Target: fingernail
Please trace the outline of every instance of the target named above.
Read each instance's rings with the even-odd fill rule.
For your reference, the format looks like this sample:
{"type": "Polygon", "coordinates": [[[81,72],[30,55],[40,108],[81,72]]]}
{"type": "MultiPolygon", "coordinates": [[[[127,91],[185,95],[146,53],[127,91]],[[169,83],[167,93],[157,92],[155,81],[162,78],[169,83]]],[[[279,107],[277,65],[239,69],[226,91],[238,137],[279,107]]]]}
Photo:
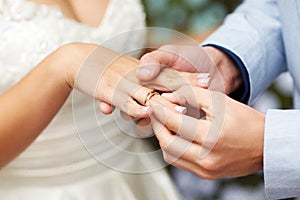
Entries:
{"type": "Polygon", "coordinates": [[[198,73],[198,77],[197,75],[198,79],[197,84],[202,87],[207,87],[209,82],[211,78],[210,79],[210,74],[208,73],[200,73],[199,75],[198,73]]]}
{"type": "Polygon", "coordinates": [[[150,110],[150,106],[146,106],[141,109],[145,112],[148,112],[150,110]]]}
{"type": "Polygon", "coordinates": [[[206,79],[204,78],[209,78],[210,77],[210,73],[199,73],[197,77],[199,78],[206,79]]]}
{"type": "Polygon", "coordinates": [[[176,105],[174,109],[178,112],[181,113],[186,112],[187,108],[185,107],[180,106],[176,105]]]}
{"type": "Polygon", "coordinates": [[[208,85],[206,80],[200,79],[197,81],[197,84],[200,86],[207,86],[208,85]]]}
{"type": "Polygon", "coordinates": [[[144,67],[141,67],[137,69],[137,73],[140,75],[145,76],[145,77],[152,76],[153,73],[152,70],[149,69],[144,67]]]}

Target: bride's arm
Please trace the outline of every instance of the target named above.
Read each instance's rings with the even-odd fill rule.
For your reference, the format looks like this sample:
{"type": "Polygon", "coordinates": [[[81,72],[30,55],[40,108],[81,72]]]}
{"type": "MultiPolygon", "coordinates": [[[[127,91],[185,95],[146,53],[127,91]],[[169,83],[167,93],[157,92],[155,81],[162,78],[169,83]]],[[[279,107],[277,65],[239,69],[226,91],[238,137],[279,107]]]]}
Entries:
{"type": "MultiPolygon", "coordinates": [[[[100,100],[104,100],[114,104],[111,95],[104,95],[109,93],[118,95],[122,94],[125,102],[116,102],[117,106],[133,115],[139,116],[148,115],[148,111],[131,99],[130,90],[128,93],[117,91],[117,85],[114,85],[114,81],[122,79],[123,75],[133,69],[138,65],[138,61],[126,56],[122,56],[115,60],[101,76],[101,80],[95,96],[90,92],[90,85],[84,82],[76,81],[77,76],[82,76],[79,70],[89,54],[97,49],[99,56],[104,58],[116,56],[118,54],[112,51],[90,44],[70,44],[62,47],[55,51],[44,60],[16,85],[4,93],[0,95],[0,169],[25,149],[29,145],[30,145],[41,132],[49,123],[62,106],[69,95],[73,87],[100,100]],[[127,101],[130,97],[131,101],[127,101]]],[[[139,91],[131,95],[138,95],[142,96],[150,90],[143,87],[139,91]]],[[[131,89],[135,88],[135,84],[131,84],[131,89]]],[[[136,99],[141,101],[142,97],[136,97],[136,99]]],[[[83,72],[92,73],[88,70],[83,72]]],[[[104,66],[99,66],[100,69],[104,66]]]]}
{"type": "MultiPolygon", "coordinates": [[[[0,103],[1,107],[0,112],[0,166],[1,168],[26,148],[38,135],[47,125],[58,111],[67,98],[71,90],[71,88],[66,84],[64,74],[60,69],[64,69],[64,63],[69,62],[58,54],[63,51],[63,49],[59,49],[44,60],[23,79],[13,87],[6,92],[0,95],[0,103]]],[[[77,59],[83,59],[78,57],[77,59]]]]}

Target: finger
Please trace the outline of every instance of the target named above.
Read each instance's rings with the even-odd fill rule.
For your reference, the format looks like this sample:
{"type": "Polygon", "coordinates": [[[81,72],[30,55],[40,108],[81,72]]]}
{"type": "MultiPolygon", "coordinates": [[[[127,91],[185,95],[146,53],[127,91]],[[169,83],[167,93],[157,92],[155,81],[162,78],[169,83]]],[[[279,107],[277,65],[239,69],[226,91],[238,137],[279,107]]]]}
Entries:
{"type": "Polygon", "coordinates": [[[148,81],[153,79],[158,75],[160,71],[163,66],[171,66],[175,62],[174,59],[176,59],[176,55],[166,51],[159,49],[152,52],[145,54],[141,59],[141,64],[138,68],[136,72],[137,78],[143,81],[148,81]]]}
{"type": "MultiPolygon", "coordinates": [[[[146,87],[141,86],[136,83],[131,81],[127,79],[123,79],[118,83],[116,91],[119,91],[115,93],[117,94],[117,95],[113,95],[117,100],[118,101],[122,100],[120,98],[122,97],[118,96],[121,90],[124,94],[128,94],[129,95],[140,104],[142,105],[146,105],[149,99],[147,98],[149,93],[152,92],[153,92],[153,90],[146,87]]],[[[184,111],[184,108],[179,107],[175,105],[173,107],[176,109],[180,109],[180,113],[184,111]]],[[[158,94],[154,96],[159,96],[158,94]]],[[[165,102],[167,102],[166,99],[165,102]]],[[[164,100],[163,98],[162,101],[164,100]]]]}
{"type": "Polygon", "coordinates": [[[148,81],[153,79],[158,75],[160,71],[163,67],[162,65],[153,63],[148,63],[150,64],[142,64],[139,66],[138,67],[136,71],[136,76],[139,80],[144,81],[148,81]]]}
{"type": "MultiPolygon", "coordinates": [[[[147,106],[149,105],[148,102],[150,99],[147,100],[148,93],[154,91],[142,86],[139,86],[131,96],[141,104],[147,106]]],[[[152,97],[151,98],[151,99],[155,99],[165,106],[170,107],[168,108],[173,109],[176,111],[181,113],[185,113],[186,112],[186,108],[181,106],[179,106],[176,104],[170,103],[169,101],[157,94],[152,97]]]]}
{"type": "Polygon", "coordinates": [[[142,105],[147,105],[147,97],[149,93],[153,91],[153,90],[146,87],[140,86],[138,86],[130,95],[138,102],[142,105]]]}
{"type": "Polygon", "coordinates": [[[110,114],[114,111],[115,107],[105,102],[100,101],[99,106],[100,110],[102,113],[107,115],[110,114]]]}
{"type": "Polygon", "coordinates": [[[198,143],[198,144],[202,144],[206,136],[209,129],[210,122],[206,120],[199,120],[189,116],[184,115],[180,113],[174,111],[162,105],[158,102],[156,100],[152,100],[154,101],[151,101],[151,107],[152,113],[156,119],[157,119],[168,129],[173,132],[190,141],[194,141],[198,143]]]}
{"type": "MultiPolygon", "coordinates": [[[[191,106],[187,104],[184,105],[180,106],[183,107],[185,107],[187,111],[187,112],[182,113],[184,114],[194,118],[201,119],[205,119],[206,115],[205,112],[200,109],[196,107],[196,108],[191,106]]],[[[180,102],[177,98],[175,94],[171,93],[164,93],[160,95],[165,98],[169,101],[174,104],[180,104],[180,102]]]]}
{"type": "Polygon", "coordinates": [[[201,146],[200,145],[184,139],[176,135],[172,134],[172,132],[166,128],[163,124],[156,119],[152,117],[151,120],[154,132],[156,136],[163,151],[169,154],[174,156],[177,159],[182,158],[196,163],[199,161],[200,157],[201,146]]]}
{"type": "Polygon", "coordinates": [[[140,136],[145,138],[148,137],[152,136],[153,135],[153,131],[151,122],[150,118],[145,118],[138,120],[138,121],[136,125],[136,131],[140,136]]]}
{"type": "Polygon", "coordinates": [[[214,65],[209,57],[202,48],[197,45],[196,46],[192,45],[165,45],[158,49],[161,51],[163,51],[168,53],[173,56],[170,60],[170,58],[164,58],[170,63],[161,63],[162,65],[166,65],[171,67],[179,71],[190,72],[210,72],[212,67],[214,69],[214,65]]]}
{"type": "MultiPolygon", "coordinates": [[[[209,86],[211,78],[210,77],[210,73],[197,73],[183,72],[179,72],[181,76],[182,76],[185,81],[185,84],[201,87],[207,89],[209,86]]],[[[181,87],[183,85],[182,83],[181,87]]]]}
{"type": "Polygon", "coordinates": [[[212,116],[213,109],[213,105],[214,106],[218,107],[220,105],[224,105],[225,99],[225,95],[221,93],[201,88],[193,86],[188,86],[186,85],[184,86],[172,93],[163,94],[162,96],[172,102],[184,105],[189,105],[196,108],[203,110],[206,114],[206,117],[209,118],[212,116]]]}
{"type": "Polygon", "coordinates": [[[169,101],[165,98],[159,95],[157,95],[153,97],[149,100],[150,105],[151,103],[151,101],[154,100],[157,102],[159,102],[162,106],[167,107],[170,109],[171,109],[179,113],[181,113],[185,114],[187,112],[187,108],[173,103],[169,101]]]}
{"type": "Polygon", "coordinates": [[[161,71],[153,80],[144,82],[141,84],[149,88],[155,88],[156,90],[165,91],[174,91],[178,89],[183,85],[190,85],[199,86],[203,87],[202,80],[202,78],[199,79],[199,73],[179,72],[171,68],[166,68],[161,69],[161,71]],[[200,81],[201,85],[198,85],[200,81]]]}
{"type": "Polygon", "coordinates": [[[123,119],[127,121],[135,121],[141,119],[139,118],[133,117],[122,111],[120,111],[120,114],[123,119]]]}
{"type": "Polygon", "coordinates": [[[164,160],[168,163],[179,168],[181,168],[191,172],[204,179],[211,179],[209,180],[215,179],[214,173],[213,175],[211,172],[202,167],[200,163],[200,165],[181,158],[178,159],[177,157],[172,155],[165,152],[163,152],[164,160]]]}
{"type": "Polygon", "coordinates": [[[150,64],[148,63],[159,64],[165,66],[173,66],[176,62],[178,58],[177,50],[177,46],[171,45],[165,45],[156,50],[146,54],[139,60],[141,60],[141,64],[150,64]]]}
{"type": "Polygon", "coordinates": [[[181,104],[181,103],[178,97],[173,93],[162,93],[161,96],[165,98],[170,102],[176,104],[181,104]]]}
{"type": "Polygon", "coordinates": [[[163,152],[163,156],[165,161],[170,164],[177,167],[187,170],[196,174],[199,175],[201,174],[201,167],[200,167],[196,164],[192,162],[186,160],[182,158],[179,158],[173,155],[166,152],[163,152]]]}
{"type": "Polygon", "coordinates": [[[127,94],[132,97],[138,102],[142,105],[145,105],[147,96],[149,92],[153,91],[152,89],[142,86],[138,84],[137,83],[127,79],[128,78],[122,78],[119,82],[117,86],[117,90],[127,94]]]}
{"type": "Polygon", "coordinates": [[[113,104],[119,108],[120,110],[133,117],[138,118],[144,118],[149,116],[150,114],[150,107],[141,106],[140,104],[139,104],[127,94],[125,93],[119,92],[118,95],[114,95],[118,98],[114,98],[113,100],[113,104]]]}

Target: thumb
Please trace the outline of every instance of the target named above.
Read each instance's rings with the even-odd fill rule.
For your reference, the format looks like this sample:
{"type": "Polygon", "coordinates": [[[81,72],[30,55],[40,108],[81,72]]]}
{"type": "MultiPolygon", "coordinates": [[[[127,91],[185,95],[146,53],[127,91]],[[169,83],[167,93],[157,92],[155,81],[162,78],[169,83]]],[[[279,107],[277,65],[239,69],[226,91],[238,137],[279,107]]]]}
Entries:
{"type": "Polygon", "coordinates": [[[153,53],[147,53],[149,54],[145,54],[141,59],[141,63],[138,67],[136,71],[136,75],[139,80],[144,81],[149,81],[155,79],[160,72],[163,67],[160,63],[161,63],[160,57],[155,56],[153,53]]]}
{"type": "Polygon", "coordinates": [[[112,113],[114,110],[115,109],[114,106],[113,106],[108,103],[101,101],[100,100],[99,107],[99,108],[102,113],[107,115],[112,113]]]}
{"type": "Polygon", "coordinates": [[[155,79],[158,75],[163,67],[159,64],[155,64],[151,63],[153,64],[139,65],[136,71],[136,77],[141,81],[149,81],[155,79]]]}

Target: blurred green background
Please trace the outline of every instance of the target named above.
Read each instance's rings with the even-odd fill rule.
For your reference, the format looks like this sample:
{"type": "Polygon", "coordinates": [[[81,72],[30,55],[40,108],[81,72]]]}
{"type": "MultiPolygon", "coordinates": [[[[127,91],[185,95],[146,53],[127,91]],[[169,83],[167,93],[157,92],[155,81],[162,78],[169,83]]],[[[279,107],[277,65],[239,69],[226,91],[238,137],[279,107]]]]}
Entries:
{"type": "Polygon", "coordinates": [[[143,1],[147,15],[147,21],[149,26],[162,27],[173,29],[185,33],[195,33],[204,32],[212,28],[221,23],[227,13],[232,12],[235,8],[241,1],[239,0],[231,0],[227,1],[223,0],[186,0],[182,1],[178,0],[143,0],[143,1]]]}
{"type": "MultiPolygon", "coordinates": [[[[240,0],[143,0],[147,17],[147,26],[168,28],[190,35],[205,33],[221,24],[227,14],[233,12],[236,7],[243,1],[240,0]]],[[[173,167],[171,171],[178,187],[183,195],[183,199],[191,200],[196,199],[218,199],[223,200],[258,199],[256,200],[264,199],[263,175],[261,173],[241,178],[229,179],[224,179],[216,181],[205,181],[186,172],[181,171],[173,167]],[[205,190],[209,184],[211,187],[205,190]],[[212,191],[209,193],[206,191],[208,190],[212,191]]],[[[280,86],[288,80],[291,82],[287,74],[275,82],[262,96],[254,106],[258,109],[264,112],[269,108],[291,108],[292,104],[291,93],[292,89],[287,89],[280,86]]]]}

